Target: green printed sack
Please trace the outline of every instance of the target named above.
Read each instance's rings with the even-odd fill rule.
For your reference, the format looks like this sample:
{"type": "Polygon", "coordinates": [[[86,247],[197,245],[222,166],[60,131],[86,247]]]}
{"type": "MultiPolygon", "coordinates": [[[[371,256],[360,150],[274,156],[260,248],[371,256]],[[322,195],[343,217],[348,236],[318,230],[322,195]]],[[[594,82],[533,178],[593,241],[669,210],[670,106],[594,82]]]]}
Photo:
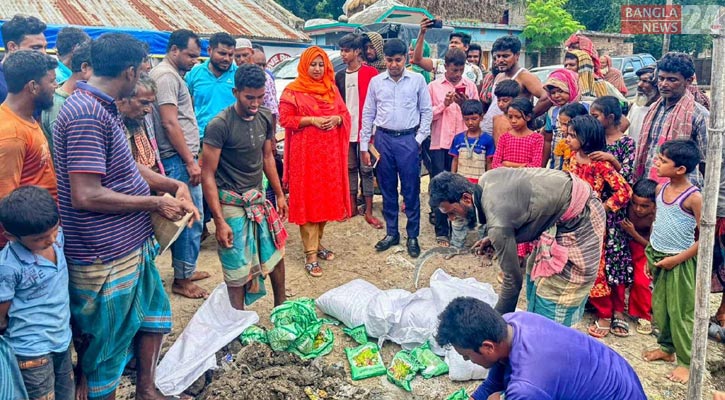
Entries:
{"type": "Polygon", "coordinates": [[[430,350],[430,346],[428,342],[412,350],[411,354],[421,367],[421,374],[426,380],[436,376],[447,374],[449,371],[448,365],[438,356],[430,350]]]}
{"type": "Polygon", "coordinates": [[[294,341],[293,346],[289,351],[299,356],[303,359],[309,359],[314,358],[328,354],[333,350],[334,337],[333,332],[329,329],[322,329],[323,323],[317,323],[309,327],[294,341]]]}
{"type": "Polygon", "coordinates": [[[269,330],[267,335],[268,337],[270,347],[275,351],[287,351],[290,347],[303,332],[297,324],[285,325],[277,326],[269,330]]]}
{"type": "Polygon", "coordinates": [[[346,356],[350,365],[352,378],[354,380],[359,380],[386,374],[386,368],[384,364],[377,343],[369,342],[358,347],[345,349],[346,356]]]}
{"type": "Polygon", "coordinates": [[[349,336],[356,342],[361,345],[367,343],[368,341],[367,333],[363,324],[359,326],[354,328],[343,328],[342,331],[349,336]]]}
{"type": "Polygon", "coordinates": [[[465,389],[466,388],[461,388],[461,389],[448,396],[445,400],[469,400],[470,398],[465,389]]]}
{"type": "Polygon", "coordinates": [[[413,391],[412,390],[410,385],[420,367],[415,359],[407,351],[401,350],[396,354],[387,370],[387,377],[389,382],[393,383],[409,392],[413,391]]]}
{"type": "Polygon", "coordinates": [[[242,345],[246,346],[253,342],[257,342],[265,344],[269,344],[267,333],[265,329],[256,325],[252,325],[246,329],[240,336],[240,340],[242,345]]]}
{"type": "Polygon", "coordinates": [[[287,300],[281,305],[274,308],[270,316],[271,322],[276,326],[289,325],[295,323],[301,326],[307,326],[318,321],[315,307],[314,300],[309,298],[301,298],[294,300],[287,300]]]}

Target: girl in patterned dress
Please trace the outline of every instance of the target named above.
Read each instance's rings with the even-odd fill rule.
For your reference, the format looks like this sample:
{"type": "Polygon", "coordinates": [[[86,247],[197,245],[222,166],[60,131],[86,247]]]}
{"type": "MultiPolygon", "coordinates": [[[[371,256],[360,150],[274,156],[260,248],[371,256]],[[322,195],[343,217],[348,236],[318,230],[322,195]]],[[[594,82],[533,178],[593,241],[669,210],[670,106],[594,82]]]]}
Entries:
{"type": "MultiPolygon", "coordinates": [[[[606,144],[604,128],[596,118],[590,115],[573,117],[568,127],[567,142],[572,152],[568,167],[569,171],[590,184],[602,201],[609,218],[609,214],[617,213],[625,208],[632,194],[632,190],[629,184],[609,161],[595,160],[591,157],[591,153],[604,151],[606,144]]],[[[620,321],[613,321],[613,307],[595,308],[598,319],[589,329],[589,333],[595,337],[605,337],[616,322],[620,330],[624,330],[620,321]]],[[[607,280],[606,271],[606,250],[603,253],[596,281],[590,293],[590,303],[598,302],[602,298],[609,299],[612,292],[607,280]]],[[[609,243],[606,239],[604,245],[606,249],[609,243]]]]}
{"type": "MultiPolygon", "coordinates": [[[[619,127],[622,115],[621,107],[618,99],[612,96],[604,96],[594,100],[589,112],[604,126],[607,145],[605,151],[595,152],[590,155],[593,160],[604,161],[609,161],[627,182],[631,186],[633,186],[635,150],[635,144],[633,139],[623,134],[619,127]]],[[[604,259],[607,282],[612,289],[619,285],[628,286],[632,284],[634,275],[632,257],[628,242],[628,236],[621,226],[622,221],[626,220],[626,208],[622,208],[619,212],[607,212],[607,230],[605,238],[604,259]]],[[[618,336],[627,336],[629,328],[624,315],[624,303],[623,291],[612,290],[610,296],[592,298],[590,302],[600,314],[607,314],[606,310],[613,310],[612,333],[618,336]]]]}
{"type": "MultiPolygon", "coordinates": [[[[533,111],[533,105],[527,98],[519,97],[511,102],[507,111],[507,117],[513,129],[500,136],[493,158],[492,168],[504,167],[517,168],[540,168],[542,164],[544,142],[544,138],[541,134],[534,132],[528,128],[528,122],[532,119],[533,111]]],[[[532,251],[530,243],[520,243],[518,247],[519,262],[523,263],[524,258],[532,251]]]]}

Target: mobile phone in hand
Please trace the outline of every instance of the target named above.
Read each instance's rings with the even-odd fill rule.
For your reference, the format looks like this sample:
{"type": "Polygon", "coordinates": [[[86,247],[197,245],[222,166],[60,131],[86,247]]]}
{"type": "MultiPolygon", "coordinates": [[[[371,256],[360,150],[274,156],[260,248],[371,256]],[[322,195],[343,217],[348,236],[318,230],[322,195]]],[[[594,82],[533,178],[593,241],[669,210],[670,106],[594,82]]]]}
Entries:
{"type": "Polygon", "coordinates": [[[466,88],[464,87],[457,87],[456,89],[455,87],[455,92],[460,95],[465,96],[466,88]]]}
{"type": "Polygon", "coordinates": [[[443,25],[442,20],[438,19],[433,19],[432,22],[431,28],[435,28],[439,29],[442,28],[443,25]]]}

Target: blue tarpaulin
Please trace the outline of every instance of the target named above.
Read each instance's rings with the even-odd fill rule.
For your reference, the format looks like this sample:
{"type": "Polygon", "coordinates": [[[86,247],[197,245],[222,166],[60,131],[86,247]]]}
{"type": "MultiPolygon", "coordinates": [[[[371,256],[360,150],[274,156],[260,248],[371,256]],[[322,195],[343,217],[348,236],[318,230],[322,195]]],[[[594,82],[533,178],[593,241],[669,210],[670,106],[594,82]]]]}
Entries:
{"type": "MultiPolygon", "coordinates": [[[[166,46],[171,32],[156,31],[128,28],[100,27],[76,26],[86,32],[90,37],[94,39],[105,33],[127,33],[144,42],[148,43],[150,49],[150,53],[156,55],[164,55],[166,52],[166,46]]],[[[48,49],[54,49],[58,32],[67,25],[48,25],[45,34],[48,44],[48,49]]],[[[202,38],[202,49],[201,56],[208,56],[207,51],[208,41],[202,38]]],[[[6,21],[0,21],[1,26],[6,21]]],[[[2,35],[0,32],[0,39],[2,35]]]]}

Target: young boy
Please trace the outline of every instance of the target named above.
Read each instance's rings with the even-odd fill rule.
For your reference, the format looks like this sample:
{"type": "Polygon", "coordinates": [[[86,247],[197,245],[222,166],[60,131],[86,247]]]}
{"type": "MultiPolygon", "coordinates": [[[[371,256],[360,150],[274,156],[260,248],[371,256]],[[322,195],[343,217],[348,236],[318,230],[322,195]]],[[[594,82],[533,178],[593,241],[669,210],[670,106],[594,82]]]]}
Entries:
{"type": "MultiPolygon", "coordinates": [[[[629,303],[629,314],[637,320],[637,333],[648,335],[652,333],[651,317],[652,303],[651,278],[649,274],[645,249],[649,244],[649,240],[655,215],[656,188],[657,183],[651,179],[641,178],[633,187],[633,194],[627,210],[627,218],[621,222],[621,228],[631,236],[629,244],[632,256],[632,262],[634,271],[633,282],[630,288],[629,303]]],[[[619,285],[615,287],[619,292],[617,298],[624,299],[625,285],[619,285]]],[[[615,312],[624,312],[624,304],[622,303],[619,310],[615,308],[615,312]]]]}
{"type": "Polygon", "coordinates": [[[517,81],[511,79],[507,79],[500,82],[495,86],[494,93],[497,99],[497,106],[503,111],[503,115],[498,115],[493,118],[493,130],[492,134],[495,145],[498,143],[498,138],[506,132],[512,129],[507,117],[507,112],[509,105],[513,99],[519,96],[521,88],[517,81]]]}
{"type": "Polygon", "coordinates": [[[656,213],[649,244],[645,251],[653,277],[654,285],[652,305],[654,317],[661,331],[658,339],[659,349],[648,351],[643,354],[646,361],[662,360],[672,362],[676,360],[678,365],[666,378],[683,384],[688,381],[694,319],[694,300],[696,265],[696,256],[698,249],[698,242],[695,237],[695,231],[699,226],[702,202],[702,197],[698,188],[689,181],[688,176],[698,165],[701,159],[697,144],[690,140],[679,139],[666,142],[662,144],[654,164],[659,177],[671,180],[657,186],[656,213]]]}
{"type": "MultiPolygon", "coordinates": [[[[483,133],[480,126],[483,116],[483,104],[478,100],[466,100],[461,107],[463,119],[468,131],[457,134],[454,138],[449,153],[453,157],[451,172],[460,174],[468,179],[471,183],[478,184],[479,179],[486,170],[490,169],[495,149],[494,142],[490,135],[483,133]]],[[[468,223],[461,218],[451,222],[451,246],[463,249],[469,226],[468,223]]]]}
{"type": "Polygon", "coordinates": [[[69,274],[63,251],[63,238],[56,203],[48,190],[35,186],[24,186],[14,190],[0,202],[0,220],[9,242],[0,253],[0,332],[15,352],[29,399],[46,399],[71,400],[76,396],[69,347],[71,340],[69,294],[69,274]]]}
{"type": "Polygon", "coordinates": [[[361,35],[351,33],[342,37],[338,42],[342,60],[347,66],[345,70],[337,72],[335,76],[335,81],[341,95],[346,104],[351,116],[350,140],[348,158],[348,175],[350,186],[350,202],[353,215],[358,215],[357,201],[358,189],[362,187],[362,193],[365,203],[364,213],[366,222],[377,229],[382,229],[382,223],[372,214],[372,202],[374,193],[373,178],[373,167],[361,164],[359,144],[362,112],[370,80],[378,74],[376,68],[363,63],[363,41],[361,35]],[[359,177],[361,184],[357,184],[359,177]]]}
{"type": "Polygon", "coordinates": [[[462,105],[461,110],[467,131],[459,133],[454,137],[449,153],[453,158],[451,172],[461,174],[473,183],[477,184],[479,179],[486,170],[490,169],[491,164],[495,150],[494,140],[487,134],[482,133],[480,123],[483,117],[483,104],[478,100],[466,100],[462,105]]]}

